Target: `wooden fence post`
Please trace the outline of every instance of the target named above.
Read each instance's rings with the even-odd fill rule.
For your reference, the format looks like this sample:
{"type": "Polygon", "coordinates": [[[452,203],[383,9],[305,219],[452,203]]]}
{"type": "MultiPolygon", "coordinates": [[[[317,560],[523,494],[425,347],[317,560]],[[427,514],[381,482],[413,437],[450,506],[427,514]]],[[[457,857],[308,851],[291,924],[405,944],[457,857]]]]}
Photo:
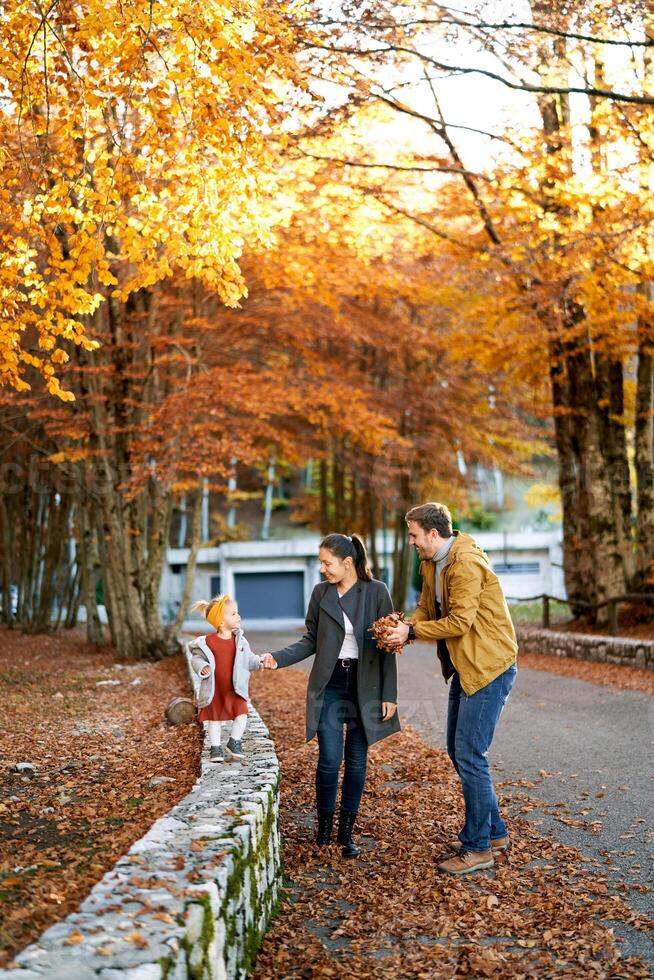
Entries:
{"type": "Polygon", "coordinates": [[[549,595],[544,594],[542,597],[542,622],[543,628],[550,628],[550,599],[549,595]]]}
{"type": "Polygon", "coordinates": [[[612,600],[609,604],[609,630],[611,636],[618,636],[618,601],[612,600]]]}

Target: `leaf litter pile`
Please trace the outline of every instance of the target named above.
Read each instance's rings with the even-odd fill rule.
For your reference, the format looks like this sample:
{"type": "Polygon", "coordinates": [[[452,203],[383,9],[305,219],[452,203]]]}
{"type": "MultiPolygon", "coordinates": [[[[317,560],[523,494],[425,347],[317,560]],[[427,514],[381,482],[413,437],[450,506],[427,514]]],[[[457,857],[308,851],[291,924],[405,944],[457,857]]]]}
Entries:
{"type": "Polygon", "coordinates": [[[286,882],[285,898],[260,950],[253,975],[258,980],[285,978],[422,978],[436,980],[455,977],[538,978],[561,977],[570,980],[593,978],[650,977],[649,969],[641,960],[620,955],[620,944],[610,927],[617,921],[645,931],[653,925],[616,895],[610,893],[605,868],[598,861],[582,860],[578,850],[542,835],[523,817],[512,818],[509,824],[514,843],[511,853],[492,870],[463,878],[441,875],[435,865],[460,828],[462,802],[457,779],[445,752],[429,746],[408,729],[370,748],[368,777],[356,837],[363,849],[359,860],[342,859],[338,845],[319,850],[313,843],[315,743],[304,743],[305,673],[289,669],[252,677],[253,697],[273,736],[282,767],[281,812],[286,882]]]}
{"type": "Polygon", "coordinates": [[[408,622],[403,612],[390,614],[375,621],[372,626],[371,631],[372,636],[379,648],[387,652],[392,653],[401,654],[404,648],[409,643],[405,642],[398,643],[393,641],[388,634],[400,623],[404,623],[408,622]]]}
{"type": "Polygon", "coordinates": [[[79,633],[26,637],[4,629],[0,633],[0,686],[3,720],[0,737],[0,966],[6,966],[13,954],[38,937],[45,928],[74,910],[112,864],[192,787],[199,770],[201,734],[197,725],[168,728],[162,712],[171,697],[189,692],[182,656],[155,663],[118,664],[107,648],[93,649],[79,633]]]}

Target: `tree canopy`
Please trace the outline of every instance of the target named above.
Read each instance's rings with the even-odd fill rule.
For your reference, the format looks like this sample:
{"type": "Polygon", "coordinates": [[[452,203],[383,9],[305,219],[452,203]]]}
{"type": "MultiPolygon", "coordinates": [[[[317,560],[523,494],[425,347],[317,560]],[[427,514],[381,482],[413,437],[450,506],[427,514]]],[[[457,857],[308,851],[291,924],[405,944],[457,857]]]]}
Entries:
{"type": "Polygon", "coordinates": [[[458,12],[442,4],[313,3],[164,4],[54,2],[49,5],[11,3],[5,7],[0,65],[2,84],[2,223],[0,369],[6,476],[1,502],[3,617],[11,620],[10,585],[19,581],[19,621],[37,629],[57,615],[73,622],[80,601],[96,624],[95,587],[99,567],[114,640],[125,656],[157,652],[174,642],[160,626],[159,588],[173,511],[181,495],[224,491],[236,468],[318,461],[321,493],[302,502],[300,517],[326,530],[349,525],[373,538],[383,510],[394,527],[396,599],[401,604],[409,573],[403,521],[405,507],[426,495],[462,502],[468,493],[465,460],[527,473],[535,452],[556,458],[562,506],[567,589],[579,608],[647,582],[654,560],[652,205],[654,28],[638,4],[607,11],[587,2],[530,5],[528,19],[480,5],[458,12]]]}

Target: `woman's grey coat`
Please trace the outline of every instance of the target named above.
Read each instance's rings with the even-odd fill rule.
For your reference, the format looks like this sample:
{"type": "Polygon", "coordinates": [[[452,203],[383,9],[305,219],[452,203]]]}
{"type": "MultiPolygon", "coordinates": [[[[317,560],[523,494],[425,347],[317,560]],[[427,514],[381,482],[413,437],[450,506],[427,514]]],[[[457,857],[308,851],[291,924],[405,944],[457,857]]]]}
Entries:
{"type": "MultiPolygon", "coordinates": [[[[206,636],[201,636],[189,642],[187,646],[193,670],[199,675],[202,668],[209,664],[211,670],[208,677],[201,677],[198,694],[198,708],[201,709],[208,706],[213,699],[215,688],[215,658],[206,641],[206,636]]],[[[248,695],[249,672],[261,669],[260,658],[252,653],[250,646],[244,635],[243,630],[239,628],[236,633],[236,653],[233,671],[233,686],[235,693],[247,700],[248,695]]]]}
{"type": "Polygon", "coordinates": [[[371,635],[370,628],[376,619],[393,612],[392,600],[385,584],[376,580],[368,581],[360,580],[340,598],[336,586],[327,582],[320,582],[313,590],[306,618],[306,633],[299,641],[272,654],[280,668],[294,664],[316,654],[308,682],[306,713],[306,737],[308,741],[316,735],[323,702],[323,692],[333,673],[345,636],[343,610],[352,623],[359,650],[358,675],[358,700],[368,745],[401,730],[397,711],[391,720],[383,721],[381,715],[381,706],[383,701],[397,703],[397,666],[396,655],[386,653],[378,648],[371,635]]]}

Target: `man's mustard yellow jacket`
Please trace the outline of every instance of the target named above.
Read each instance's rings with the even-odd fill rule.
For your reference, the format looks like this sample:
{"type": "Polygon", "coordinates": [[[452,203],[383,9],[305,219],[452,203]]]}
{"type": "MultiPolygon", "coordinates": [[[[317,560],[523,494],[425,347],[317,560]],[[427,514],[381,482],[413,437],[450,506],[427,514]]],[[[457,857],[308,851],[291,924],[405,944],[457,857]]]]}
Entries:
{"type": "MultiPolygon", "coordinates": [[[[518,650],[515,631],[499,580],[490,567],[488,557],[471,536],[455,531],[455,539],[441,574],[441,618],[437,619],[434,579],[436,566],[432,560],[421,562],[420,568],[423,584],[419,603],[411,619],[418,639],[428,641],[446,641],[452,664],[457,672],[464,692],[470,696],[491,682],[515,662],[518,650]]],[[[446,680],[452,672],[439,642],[439,655],[446,680]]]]}

